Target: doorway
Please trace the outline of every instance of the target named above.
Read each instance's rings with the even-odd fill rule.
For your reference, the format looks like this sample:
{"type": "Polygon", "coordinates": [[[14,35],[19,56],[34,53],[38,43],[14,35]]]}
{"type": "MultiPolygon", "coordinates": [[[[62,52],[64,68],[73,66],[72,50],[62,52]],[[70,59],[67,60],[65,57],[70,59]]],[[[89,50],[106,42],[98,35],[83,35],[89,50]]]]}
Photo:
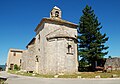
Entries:
{"type": "Polygon", "coordinates": [[[14,70],[14,64],[10,64],[10,70],[14,70]]]}

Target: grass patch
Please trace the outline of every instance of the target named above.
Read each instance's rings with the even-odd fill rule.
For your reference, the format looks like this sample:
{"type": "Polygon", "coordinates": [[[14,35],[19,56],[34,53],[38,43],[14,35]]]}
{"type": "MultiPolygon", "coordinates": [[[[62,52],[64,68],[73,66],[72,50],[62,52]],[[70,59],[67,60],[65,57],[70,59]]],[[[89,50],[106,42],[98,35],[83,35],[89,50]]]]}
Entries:
{"type": "Polygon", "coordinates": [[[82,72],[79,74],[77,74],[83,78],[95,78],[95,76],[100,76],[102,78],[112,78],[112,75],[115,74],[119,77],[120,77],[120,71],[113,71],[108,73],[107,71],[106,73],[100,72],[82,72]]]}
{"type": "MultiPolygon", "coordinates": [[[[113,71],[108,73],[106,72],[107,73],[99,72],[81,72],[74,74],[70,74],[58,75],[57,79],[58,78],[78,78],[78,76],[82,78],[95,78],[95,76],[100,76],[102,78],[112,78],[113,73],[114,74],[118,76],[120,79],[120,71],[113,71]]],[[[48,75],[39,74],[29,73],[17,71],[13,70],[14,71],[8,71],[8,73],[20,75],[27,76],[35,77],[48,78],[54,78],[55,75],[46,74],[48,75]]]]}
{"type": "Polygon", "coordinates": [[[102,78],[111,78],[112,74],[108,73],[96,72],[83,72],[80,74],[78,75],[81,76],[83,78],[95,78],[95,76],[100,76],[102,78]]]}
{"type": "Polygon", "coordinates": [[[77,78],[78,75],[77,74],[73,74],[71,75],[68,74],[64,75],[59,75],[58,78],[77,78]]]}
{"type": "Polygon", "coordinates": [[[19,75],[26,76],[36,77],[47,78],[54,78],[54,75],[46,74],[47,75],[41,74],[37,74],[24,72],[13,70],[9,70],[8,73],[19,75]]]}
{"type": "Polygon", "coordinates": [[[38,74],[36,75],[35,76],[35,77],[39,77],[46,78],[54,78],[54,75],[46,74],[48,75],[38,74]]]}

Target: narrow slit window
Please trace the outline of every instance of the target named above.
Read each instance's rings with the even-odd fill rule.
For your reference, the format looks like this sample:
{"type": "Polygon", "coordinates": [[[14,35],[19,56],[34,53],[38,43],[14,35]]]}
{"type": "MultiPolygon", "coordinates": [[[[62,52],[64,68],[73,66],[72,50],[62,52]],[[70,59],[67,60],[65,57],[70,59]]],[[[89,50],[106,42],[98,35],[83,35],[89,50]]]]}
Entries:
{"type": "Polygon", "coordinates": [[[20,59],[20,65],[22,63],[22,59],[20,59]]]}
{"type": "Polygon", "coordinates": [[[40,33],[38,36],[38,40],[40,41],[40,33]]]}
{"type": "Polygon", "coordinates": [[[68,44],[68,53],[72,53],[72,46],[68,44]]]}

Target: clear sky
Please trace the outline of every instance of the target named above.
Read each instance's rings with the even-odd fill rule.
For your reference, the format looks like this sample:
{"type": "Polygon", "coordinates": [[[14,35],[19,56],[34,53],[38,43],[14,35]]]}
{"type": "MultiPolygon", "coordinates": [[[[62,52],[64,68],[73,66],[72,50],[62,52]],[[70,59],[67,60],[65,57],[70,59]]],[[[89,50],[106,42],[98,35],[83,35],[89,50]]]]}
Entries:
{"type": "Polygon", "coordinates": [[[96,15],[101,23],[103,27],[101,32],[103,33],[107,33],[107,36],[109,36],[109,40],[106,45],[107,45],[111,48],[108,49],[109,53],[106,57],[110,55],[113,56],[120,56],[120,0],[0,0],[0,64],[5,64],[6,62],[8,51],[11,48],[25,49],[25,47],[29,42],[35,35],[35,34],[34,30],[40,21],[43,17],[49,17],[49,13],[54,6],[58,6],[62,11],[62,19],[64,19],[74,23],[78,24],[80,17],[82,14],[82,9],[88,4],[90,7],[91,5],[93,10],[94,9],[96,15]]]}

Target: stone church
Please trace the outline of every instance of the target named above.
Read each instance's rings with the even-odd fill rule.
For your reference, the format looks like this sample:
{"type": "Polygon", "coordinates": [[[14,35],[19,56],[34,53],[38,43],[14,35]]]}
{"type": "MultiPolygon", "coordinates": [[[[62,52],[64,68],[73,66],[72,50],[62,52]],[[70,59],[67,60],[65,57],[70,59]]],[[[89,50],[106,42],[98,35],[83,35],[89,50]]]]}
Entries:
{"type": "MultiPolygon", "coordinates": [[[[35,31],[36,32],[36,36],[30,41],[26,47],[28,49],[24,50],[23,49],[21,60],[21,70],[25,70],[29,72],[33,72],[41,74],[56,74],[63,73],[65,74],[74,73],[78,71],[78,65],[77,48],[77,24],[72,23],[68,21],[62,19],[62,12],[59,8],[55,6],[50,12],[50,18],[43,18],[36,28],[35,31]]],[[[8,63],[7,65],[9,65],[8,63]]]]}

